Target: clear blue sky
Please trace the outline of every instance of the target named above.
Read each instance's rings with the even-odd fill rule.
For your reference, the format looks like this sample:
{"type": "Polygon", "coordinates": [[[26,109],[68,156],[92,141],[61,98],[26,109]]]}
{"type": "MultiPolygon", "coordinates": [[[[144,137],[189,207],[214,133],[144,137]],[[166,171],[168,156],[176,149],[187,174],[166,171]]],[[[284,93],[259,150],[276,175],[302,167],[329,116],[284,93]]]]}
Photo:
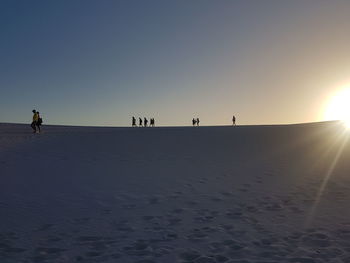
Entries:
{"type": "Polygon", "coordinates": [[[343,85],[350,84],[350,1],[344,0],[284,0],[210,0],[148,1],[86,0],[32,1],[0,0],[0,60],[0,90],[0,122],[31,122],[31,109],[38,109],[42,114],[45,122],[52,124],[107,125],[125,126],[130,125],[131,116],[155,117],[160,125],[188,125],[193,117],[200,117],[203,125],[229,124],[233,113],[237,116],[238,122],[246,124],[290,123],[322,120],[323,107],[331,93],[343,85]]]}

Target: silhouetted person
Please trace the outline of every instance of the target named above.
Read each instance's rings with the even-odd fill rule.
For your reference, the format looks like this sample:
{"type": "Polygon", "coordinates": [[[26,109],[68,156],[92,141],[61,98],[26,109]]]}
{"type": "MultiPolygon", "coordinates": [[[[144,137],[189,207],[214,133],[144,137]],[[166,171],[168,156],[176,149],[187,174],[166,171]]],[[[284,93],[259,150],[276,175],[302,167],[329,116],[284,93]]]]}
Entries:
{"type": "Polygon", "coordinates": [[[154,119],[152,118],[150,118],[150,127],[154,127],[154,119]]]}
{"type": "Polygon", "coordinates": [[[192,125],[195,126],[196,124],[196,119],[194,117],[192,120],[192,125]]]}
{"type": "Polygon", "coordinates": [[[42,122],[43,122],[39,112],[37,110],[38,117],[37,126],[39,133],[41,132],[41,128],[40,128],[42,124],[42,122]]]}
{"type": "Polygon", "coordinates": [[[144,117],[144,127],[147,127],[148,122],[147,118],[144,117]]]}
{"type": "Polygon", "coordinates": [[[142,127],[142,120],[143,119],[139,118],[139,127],[142,127]]]}
{"type": "Polygon", "coordinates": [[[198,117],[196,120],[197,127],[198,126],[199,126],[200,121],[198,117]]]}
{"type": "Polygon", "coordinates": [[[152,118],[152,126],[155,127],[155,120],[156,119],[152,118]]]}
{"type": "Polygon", "coordinates": [[[133,115],[132,120],[132,127],[135,127],[136,125],[136,119],[133,115]]]}
{"type": "Polygon", "coordinates": [[[39,116],[37,112],[36,111],[36,110],[31,111],[33,112],[33,114],[31,126],[33,130],[33,133],[36,133],[37,121],[38,123],[39,116]]]}
{"type": "Polygon", "coordinates": [[[236,117],[233,115],[232,122],[234,127],[236,124],[236,117]]]}

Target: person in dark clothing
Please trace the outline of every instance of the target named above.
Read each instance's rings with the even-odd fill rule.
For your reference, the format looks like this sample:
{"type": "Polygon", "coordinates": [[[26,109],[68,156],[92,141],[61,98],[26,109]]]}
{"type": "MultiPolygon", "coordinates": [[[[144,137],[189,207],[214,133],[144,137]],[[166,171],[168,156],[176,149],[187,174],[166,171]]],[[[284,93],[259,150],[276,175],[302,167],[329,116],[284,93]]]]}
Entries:
{"type": "Polygon", "coordinates": [[[196,120],[197,127],[198,126],[199,126],[200,121],[198,117],[196,120]]]}
{"type": "Polygon", "coordinates": [[[144,117],[144,127],[147,127],[148,122],[147,118],[144,117]]]}
{"type": "Polygon", "coordinates": [[[139,118],[139,127],[142,127],[143,122],[142,124],[142,120],[143,119],[139,118]]]}
{"type": "Polygon", "coordinates": [[[195,126],[196,125],[196,121],[194,117],[192,120],[192,125],[195,126]]]}
{"type": "Polygon", "coordinates": [[[136,119],[133,115],[132,120],[132,127],[135,127],[136,125],[136,119]]]}
{"type": "Polygon", "coordinates": [[[38,120],[36,124],[36,125],[40,134],[41,131],[41,128],[40,128],[42,124],[42,122],[43,122],[39,112],[37,112],[38,116],[38,120]]]}
{"type": "Polygon", "coordinates": [[[236,127],[236,117],[233,115],[232,122],[234,127],[235,125],[236,127]]]}
{"type": "Polygon", "coordinates": [[[33,133],[36,133],[37,121],[38,123],[39,116],[37,112],[36,111],[36,110],[31,111],[33,112],[33,114],[31,126],[33,130],[33,133]]]}

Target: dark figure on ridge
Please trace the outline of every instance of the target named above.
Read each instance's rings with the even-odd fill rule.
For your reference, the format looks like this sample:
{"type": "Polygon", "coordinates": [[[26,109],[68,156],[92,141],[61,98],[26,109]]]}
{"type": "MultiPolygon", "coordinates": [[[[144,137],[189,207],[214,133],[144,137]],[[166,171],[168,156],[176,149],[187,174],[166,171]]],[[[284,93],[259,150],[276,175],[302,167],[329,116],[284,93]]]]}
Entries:
{"type": "Polygon", "coordinates": [[[199,126],[200,121],[198,117],[196,120],[197,127],[198,126],[199,126]]]}
{"type": "Polygon", "coordinates": [[[192,120],[192,125],[195,126],[196,125],[196,121],[194,117],[192,120]]]}
{"type": "Polygon", "coordinates": [[[43,122],[39,112],[37,110],[38,117],[37,126],[39,133],[41,132],[41,128],[40,128],[42,124],[42,122],[43,122]]]}
{"type": "Polygon", "coordinates": [[[232,122],[233,124],[231,125],[236,126],[236,118],[233,114],[232,122]]]}
{"type": "Polygon", "coordinates": [[[33,114],[31,126],[33,130],[33,133],[36,133],[36,129],[39,117],[38,112],[37,114],[36,110],[31,111],[33,112],[33,114]]]}
{"type": "Polygon", "coordinates": [[[144,127],[147,127],[148,122],[147,118],[144,117],[144,127]]]}
{"type": "Polygon", "coordinates": [[[139,127],[142,127],[142,120],[139,116],[139,127]]]}
{"type": "Polygon", "coordinates": [[[136,119],[133,115],[132,120],[132,127],[135,127],[136,125],[136,119]]]}

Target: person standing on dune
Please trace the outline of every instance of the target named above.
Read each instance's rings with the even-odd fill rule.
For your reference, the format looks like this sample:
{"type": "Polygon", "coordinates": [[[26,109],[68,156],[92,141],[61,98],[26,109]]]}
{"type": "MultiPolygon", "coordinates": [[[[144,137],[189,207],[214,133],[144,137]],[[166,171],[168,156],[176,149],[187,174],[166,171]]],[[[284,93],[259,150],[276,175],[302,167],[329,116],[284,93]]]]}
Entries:
{"type": "Polygon", "coordinates": [[[33,114],[31,126],[33,130],[33,133],[36,133],[36,129],[39,118],[39,115],[36,111],[36,110],[31,111],[33,112],[33,114]]]}
{"type": "Polygon", "coordinates": [[[234,127],[235,125],[236,127],[236,117],[233,115],[232,122],[234,127]]]}
{"type": "Polygon", "coordinates": [[[199,126],[200,121],[198,117],[196,120],[197,127],[198,126],[199,126]]]}
{"type": "Polygon", "coordinates": [[[136,125],[136,119],[133,115],[132,120],[132,127],[135,127],[136,125]]]}

